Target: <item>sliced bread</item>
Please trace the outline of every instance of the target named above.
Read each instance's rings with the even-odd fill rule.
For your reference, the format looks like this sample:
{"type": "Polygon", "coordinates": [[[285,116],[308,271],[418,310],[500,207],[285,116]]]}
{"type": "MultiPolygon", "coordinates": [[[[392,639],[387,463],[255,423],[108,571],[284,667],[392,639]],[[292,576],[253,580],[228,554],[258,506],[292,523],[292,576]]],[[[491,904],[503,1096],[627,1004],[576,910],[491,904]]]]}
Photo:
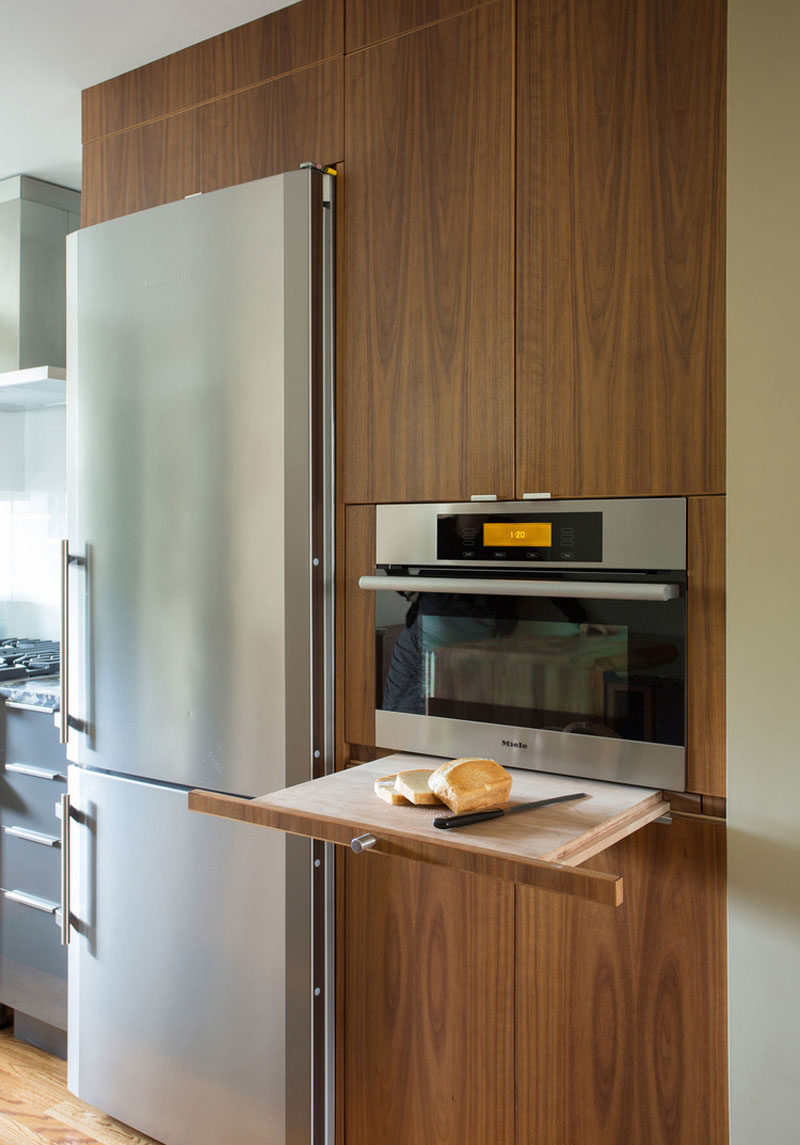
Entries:
{"type": "Polygon", "coordinates": [[[397,775],[390,775],[376,780],[374,784],[374,790],[376,795],[383,800],[393,805],[408,805],[408,800],[401,794],[397,790],[395,786],[397,775]]]}
{"type": "Polygon", "coordinates": [[[419,805],[429,805],[438,804],[440,801],[436,794],[431,790],[428,784],[429,777],[433,774],[433,769],[412,769],[397,773],[395,782],[396,790],[410,802],[419,805]]]}
{"type": "Polygon", "coordinates": [[[430,774],[429,787],[453,812],[460,813],[496,807],[508,801],[512,783],[512,776],[494,760],[481,758],[463,757],[444,764],[430,774]]]}

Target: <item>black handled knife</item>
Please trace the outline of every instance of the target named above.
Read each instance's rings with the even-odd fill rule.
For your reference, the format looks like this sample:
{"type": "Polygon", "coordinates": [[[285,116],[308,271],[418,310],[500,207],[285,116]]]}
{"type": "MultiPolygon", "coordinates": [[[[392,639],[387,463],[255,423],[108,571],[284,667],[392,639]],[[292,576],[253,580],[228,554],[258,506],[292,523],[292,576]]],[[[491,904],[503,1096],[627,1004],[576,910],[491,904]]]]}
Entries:
{"type": "Polygon", "coordinates": [[[438,817],[433,820],[433,826],[442,829],[450,829],[484,821],[511,814],[585,797],[586,793],[580,792],[515,805],[505,810],[497,808],[445,817],[438,817]]]}

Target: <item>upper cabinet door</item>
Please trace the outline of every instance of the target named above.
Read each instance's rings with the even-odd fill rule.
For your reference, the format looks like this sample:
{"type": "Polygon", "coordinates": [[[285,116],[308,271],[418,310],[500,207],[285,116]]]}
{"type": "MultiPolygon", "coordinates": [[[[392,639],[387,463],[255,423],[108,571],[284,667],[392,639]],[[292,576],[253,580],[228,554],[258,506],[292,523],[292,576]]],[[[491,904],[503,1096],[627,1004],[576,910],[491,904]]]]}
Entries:
{"type": "Polygon", "coordinates": [[[340,342],[343,493],[347,502],[454,500],[492,492],[502,498],[513,491],[513,61],[511,4],[502,0],[347,56],[343,259],[340,342]]]}
{"type": "Polygon", "coordinates": [[[518,210],[517,493],[547,491],[560,496],[694,494],[724,492],[724,160],[725,0],[540,0],[518,5],[517,206],[518,210]]]}

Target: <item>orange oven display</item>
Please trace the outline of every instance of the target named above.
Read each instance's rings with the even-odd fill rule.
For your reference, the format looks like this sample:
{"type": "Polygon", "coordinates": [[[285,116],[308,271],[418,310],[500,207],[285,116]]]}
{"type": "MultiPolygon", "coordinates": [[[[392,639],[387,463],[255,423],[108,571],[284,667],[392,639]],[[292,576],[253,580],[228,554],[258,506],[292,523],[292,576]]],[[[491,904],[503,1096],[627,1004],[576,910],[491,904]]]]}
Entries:
{"type": "Polygon", "coordinates": [[[552,547],[552,524],[548,522],[535,522],[521,523],[484,522],[483,527],[483,544],[487,547],[508,547],[512,546],[527,547],[552,547]]]}

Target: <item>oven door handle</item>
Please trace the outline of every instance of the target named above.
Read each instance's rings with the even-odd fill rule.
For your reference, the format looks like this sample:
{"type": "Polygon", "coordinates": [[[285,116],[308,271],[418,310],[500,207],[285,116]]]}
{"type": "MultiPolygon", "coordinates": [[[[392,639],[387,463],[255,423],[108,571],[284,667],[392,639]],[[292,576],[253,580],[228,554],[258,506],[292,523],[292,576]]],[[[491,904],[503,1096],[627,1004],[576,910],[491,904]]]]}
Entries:
{"type": "Polygon", "coordinates": [[[634,583],[591,581],[515,580],[448,577],[400,576],[362,576],[359,580],[359,587],[366,590],[385,591],[519,596],[665,602],[679,597],[680,585],[667,583],[634,583]]]}

